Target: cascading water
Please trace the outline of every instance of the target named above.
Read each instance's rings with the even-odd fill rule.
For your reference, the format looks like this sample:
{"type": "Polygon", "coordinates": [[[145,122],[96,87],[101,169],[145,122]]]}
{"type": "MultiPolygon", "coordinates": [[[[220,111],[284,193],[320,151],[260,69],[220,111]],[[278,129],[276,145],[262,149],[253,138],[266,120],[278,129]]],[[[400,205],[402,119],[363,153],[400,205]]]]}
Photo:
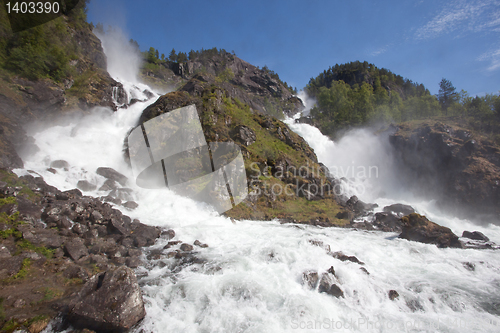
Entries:
{"type": "MultiPolygon", "coordinates": [[[[197,249],[196,260],[180,263],[173,258],[159,260],[143,258],[147,264],[136,270],[145,300],[147,315],[136,331],[157,332],[329,332],[497,332],[500,326],[500,255],[490,250],[439,249],[435,246],[396,239],[397,234],[309,226],[257,221],[240,221],[233,223],[203,204],[178,196],[167,190],[144,190],[131,184],[140,207],[124,213],[147,224],[174,228],[177,238],[192,244],[196,239],[210,246],[197,249]],[[310,270],[324,272],[332,266],[336,270],[337,282],[346,297],[337,298],[308,288],[302,282],[303,272],[310,270]],[[365,265],[335,259],[325,249],[326,245],[360,259],[365,265]],[[393,301],[388,298],[388,290],[397,290],[400,296],[393,301]],[[475,272],[465,268],[463,262],[475,264],[475,272]]],[[[15,171],[19,174],[32,170],[43,176],[46,182],[63,190],[75,188],[78,180],[87,179],[99,186],[106,180],[94,172],[99,166],[111,167],[133,179],[122,155],[122,144],[128,130],[134,125],[144,108],[156,99],[152,98],[113,113],[110,109],[97,108],[90,114],[65,125],[47,127],[33,135],[40,151],[25,161],[25,169],[15,171]],[[51,160],[65,159],[71,166],[65,171],[60,168],[56,174],[46,171],[51,160]]],[[[390,170],[390,157],[373,137],[366,133],[351,133],[338,143],[333,143],[309,125],[290,123],[291,128],[303,136],[315,150],[320,160],[329,167],[358,166],[362,157],[369,164],[378,163],[381,178],[365,177],[363,183],[366,190],[360,197],[383,205],[394,202],[395,184],[382,181],[390,170]],[[385,197],[377,196],[385,191],[385,197]]],[[[411,202],[410,195],[404,200],[438,223],[449,226],[456,232],[473,229],[483,231],[495,242],[500,243],[500,230],[495,226],[478,228],[470,222],[435,214],[426,202],[411,202]]],[[[139,84],[115,76],[129,92],[139,84]]],[[[347,171],[346,179],[354,184],[360,180],[356,174],[352,178],[347,171]]],[[[168,241],[160,240],[151,249],[162,249],[168,241]]],[[[86,195],[101,196],[107,193],[96,190],[86,195]]]]}

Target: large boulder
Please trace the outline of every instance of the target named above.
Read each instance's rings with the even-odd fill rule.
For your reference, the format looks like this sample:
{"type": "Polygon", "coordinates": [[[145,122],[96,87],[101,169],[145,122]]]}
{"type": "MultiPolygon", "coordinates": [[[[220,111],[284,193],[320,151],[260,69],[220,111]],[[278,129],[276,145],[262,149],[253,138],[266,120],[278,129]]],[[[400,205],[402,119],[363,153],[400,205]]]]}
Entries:
{"type": "Polygon", "coordinates": [[[84,285],[77,298],[70,303],[68,318],[69,322],[74,326],[78,328],[85,328],[93,330],[97,332],[124,332],[129,330],[141,320],[146,314],[142,297],[136,277],[133,271],[127,267],[123,266],[117,268],[111,269],[99,274],[95,275],[84,285]]]}
{"type": "Polygon", "coordinates": [[[441,226],[435,223],[430,221],[424,216],[414,213],[402,218],[403,228],[402,232],[399,236],[399,238],[425,243],[434,244],[441,248],[451,247],[460,248],[464,247],[460,241],[459,242],[458,236],[453,233],[449,228],[441,226]]]}
{"type": "Polygon", "coordinates": [[[126,176],[109,167],[99,167],[96,171],[97,174],[102,176],[108,179],[115,181],[119,183],[123,186],[126,186],[128,179],[126,176]]]}

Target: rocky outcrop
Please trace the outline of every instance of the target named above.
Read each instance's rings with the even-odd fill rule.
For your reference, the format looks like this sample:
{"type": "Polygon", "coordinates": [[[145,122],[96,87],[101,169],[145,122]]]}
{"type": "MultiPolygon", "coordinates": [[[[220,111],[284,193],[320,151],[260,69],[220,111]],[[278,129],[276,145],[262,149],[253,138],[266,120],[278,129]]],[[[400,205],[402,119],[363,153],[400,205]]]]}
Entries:
{"type": "Polygon", "coordinates": [[[486,138],[473,134],[462,127],[451,122],[446,124],[441,122],[429,121],[416,127],[410,123],[400,124],[397,132],[389,137],[393,149],[401,168],[412,181],[408,185],[422,194],[439,199],[440,203],[452,213],[478,220],[498,220],[500,216],[500,153],[499,147],[486,138]]]}
{"type": "Polygon", "coordinates": [[[85,284],[75,300],[70,303],[70,309],[68,315],[68,320],[74,327],[90,329],[100,332],[126,332],[140,321],[146,314],[142,297],[141,292],[134,273],[130,268],[122,266],[108,270],[102,273],[95,275],[85,284]]]}
{"type": "Polygon", "coordinates": [[[239,146],[245,161],[249,194],[245,201],[226,213],[230,218],[266,220],[278,218],[284,221],[310,223],[317,225],[330,226],[334,224],[345,224],[349,214],[337,214],[357,207],[363,211],[373,208],[373,205],[360,203],[340,208],[334,191],[337,181],[330,176],[325,166],[318,163],[316,155],[304,139],[295,133],[284,123],[277,119],[255,111],[241,100],[233,97],[229,87],[222,82],[209,83],[208,74],[203,76],[199,75],[192,79],[179,91],[167,93],[144,110],[137,125],[141,124],[162,114],[178,108],[194,104],[197,110],[204,134],[207,142],[234,142],[239,146]],[[310,205],[303,205],[299,214],[292,213],[297,202],[309,201],[310,205]]]}
{"type": "Polygon", "coordinates": [[[185,83],[181,90],[189,92],[194,95],[199,95],[203,89],[199,85],[206,83],[212,84],[216,82],[223,86],[228,91],[230,98],[235,98],[248,105],[254,110],[259,112],[277,117],[283,117],[283,114],[291,116],[305,109],[302,101],[291,93],[281,80],[271,71],[258,68],[227,52],[222,51],[206,56],[202,56],[180,63],[167,61],[161,64],[160,70],[153,71],[148,70],[143,74],[146,79],[154,78],[150,83],[162,86],[177,86],[185,83]]]}
{"type": "Polygon", "coordinates": [[[402,218],[403,228],[402,232],[399,236],[399,238],[430,244],[434,244],[441,248],[451,247],[460,248],[464,247],[460,241],[459,242],[458,236],[453,233],[449,228],[441,226],[435,223],[430,221],[424,216],[414,213],[402,218]]]}

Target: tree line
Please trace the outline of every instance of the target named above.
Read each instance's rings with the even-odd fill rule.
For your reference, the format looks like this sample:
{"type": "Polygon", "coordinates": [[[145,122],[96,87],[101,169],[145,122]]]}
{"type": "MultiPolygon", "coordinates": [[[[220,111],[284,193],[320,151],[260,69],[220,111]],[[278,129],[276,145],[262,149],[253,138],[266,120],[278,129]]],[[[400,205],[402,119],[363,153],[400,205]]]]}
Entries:
{"type": "Polygon", "coordinates": [[[449,80],[443,78],[440,84],[440,89],[438,95],[433,95],[422,85],[403,78],[386,69],[380,69],[373,65],[366,62],[353,62],[332,67],[310,80],[305,89],[308,94],[316,98],[316,106],[311,109],[311,116],[314,122],[325,134],[334,135],[337,131],[358,126],[362,126],[376,122],[397,122],[441,116],[470,116],[479,121],[485,122],[500,119],[500,95],[491,95],[471,97],[463,90],[458,92],[449,80]]]}

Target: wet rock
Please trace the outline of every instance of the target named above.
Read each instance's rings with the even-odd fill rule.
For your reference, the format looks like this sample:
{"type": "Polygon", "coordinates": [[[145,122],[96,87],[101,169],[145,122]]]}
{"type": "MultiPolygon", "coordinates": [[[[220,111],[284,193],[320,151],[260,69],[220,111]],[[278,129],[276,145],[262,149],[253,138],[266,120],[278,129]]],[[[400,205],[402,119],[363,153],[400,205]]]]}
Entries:
{"type": "Polygon", "coordinates": [[[319,240],[309,239],[308,242],[313,245],[320,247],[324,249],[329,253],[331,250],[330,245],[328,244],[324,244],[324,242],[319,240]]]}
{"type": "Polygon", "coordinates": [[[369,271],[364,267],[360,267],[360,270],[364,272],[365,274],[370,275],[369,271]]]}
{"type": "Polygon", "coordinates": [[[153,245],[156,239],[157,238],[158,238],[160,234],[160,230],[159,229],[155,227],[149,226],[143,224],[139,224],[139,226],[133,230],[131,236],[134,240],[134,242],[138,247],[147,246],[153,245]],[[143,245],[138,245],[140,244],[145,244],[143,245]]]}
{"type": "Polygon", "coordinates": [[[88,249],[80,238],[76,238],[68,241],[64,246],[65,251],[69,257],[75,261],[79,260],[81,258],[89,255],[88,249]]]}
{"type": "Polygon", "coordinates": [[[319,283],[318,291],[321,293],[326,293],[330,295],[334,296],[338,298],[340,297],[344,297],[344,293],[343,292],[338,285],[334,283],[334,279],[331,275],[327,273],[323,273],[321,279],[319,283]]]}
{"type": "Polygon", "coordinates": [[[357,216],[362,215],[364,215],[378,206],[377,204],[371,204],[365,203],[357,198],[357,196],[352,196],[346,203],[346,207],[354,211],[357,216]]]}
{"type": "Polygon", "coordinates": [[[465,268],[470,271],[475,271],[475,264],[470,262],[464,262],[462,263],[464,267],[465,268]]]}
{"type": "Polygon", "coordinates": [[[123,206],[128,209],[132,210],[136,209],[139,205],[134,201],[128,201],[124,203],[123,206]]]}
{"type": "Polygon", "coordinates": [[[430,244],[434,244],[441,248],[450,247],[461,248],[463,247],[462,243],[458,239],[458,238],[449,228],[441,226],[435,223],[430,221],[424,216],[414,213],[402,218],[403,227],[402,232],[399,236],[399,238],[430,244]]]}
{"type": "Polygon", "coordinates": [[[364,265],[364,263],[360,261],[359,260],[357,257],[353,256],[348,256],[343,253],[344,252],[338,251],[330,254],[337,259],[343,261],[348,261],[362,265],[364,265]]]}
{"type": "Polygon", "coordinates": [[[162,238],[168,239],[166,240],[173,239],[175,236],[175,231],[171,229],[167,230],[163,230],[160,235],[161,239],[162,238]]]}
{"type": "Polygon", "coordinates": [[[375,214],[375,218],[372,224],[378,230],[386,232],[402,232],[402,222],[400,218],[396,215],[395,215],[390,212],[380,212],[375,214]]]}
{"type": "Polygon", "coordinates": [[[188,252],[188,251],[192,251],[194,247],[191,245],[186,243],[182,243],[180,247],[181,251],[188,252]]]}
{"type": "Polygon", "coordinates": [[[97,187],[97,186],[91,183],[86,180],[80,180],[79,182],[78,180],[77,186],[80,190],[85,191],[94,191],[97,187]]]}
{"type": "Polygon", "coordinates": [[[305,271],[304,273],[303,271],[302,280],[303,284],[305,284],[309,286],[309,288],[314,289],[315,289],[317,285],[319,280],[319,276],[317,272],[315,271],[305,271]]]}
{"type": "Polygon", "coordinates": [[[69,168],[69,163],[67,161],[63,160],[54,160],[56,161],[52,161],[50,165],[51,168],[61,169],[64,168],[69,168]]]}
{"type": "Polygon", "coordinates": [[[198,240],[194,240],[196,241],[193,243],[195,246],[198,246],[202,248],[206,248],[209,246],[206,244],[202,243],[198,240]]]}
{"type": "Polygon", "coordinates": [[[170,241],[167,243],[168,244],[164,246],[164,249],[168,249],[174,246],[182,243],[182,241],[170,241]]]}
{"type": "Polygon", "coordinates": [[[69,198],[75,198],[82,197],[83,195],[83,194],[80,190],[75,188],[76,189],[74,189],[69,190],[62,192],[67,194],[71,197],[69,198]]]}
{"type": "Polygon", "coordinates": [[[92,329],[98,332],[124,332],[130,329],[145,316],[145,310],[139,286],[134,273],[130,268],[123,266],[115,269],[110,269],[105,272],[95,275],[85,284],[75,300],[70,303],[68,317],[69,322],[75,327],[92,329]]]}
{"type": "Polygon", "coordinates": [[[102,197],[100,198],[104,201],[107,202],[111,202],[117,205],[121,205],[122,201],[121,199],[113,197],[109,195],[108,196],[102,197]]]}
{"type": "Polygon", "coordinates": [[[113,169],[109,167],[99,167],[96,171],[97,174],[102,176],[108,179],[118,182],[120,185],[125,186],[127,185],[128,179],[127,177],[113,169]]]}
{"type": "Polygon", "coordinates": [[[117,198],[123,201],[133,201],[134,197],[133,199],[132,193],[133,195],[133,190],[129,188],[119,188],[115,190],[114,190],[109,193],[109,196],[111,196],[115,198],[117,198]]]}
{"type": "Polygon", "coordinates": [[[104,183],[99,189],[99,191],[109,191],[114,190],[118,188],[115,181],[110,179],[107,179],[104,183]]]}
{"type": "Polygon", "coordinates": [[[482,233],[478,231],[468,232],[470,231],[464,231],[462,235],[462,237],[469,238],[469,239],[483,241],[488,242],[489,240],[489,238],[482,233]]]}
{"type": "Polygon", "coordinates": [[[387,206],[383,207],[383,211],[387,213],[392,213],[398,216],[398,217],[402,217],[408,215],[412,213],[415,213],[415,210],[411,206],[397,203],[399,204],[394,204],[387,206]]]}
{"type": "Polygon", "coordinates": [[[391,301],[392,301],[399,297],[399,293],[395,290],[391,290],[388,292],[388,296],[391,301]]]}

